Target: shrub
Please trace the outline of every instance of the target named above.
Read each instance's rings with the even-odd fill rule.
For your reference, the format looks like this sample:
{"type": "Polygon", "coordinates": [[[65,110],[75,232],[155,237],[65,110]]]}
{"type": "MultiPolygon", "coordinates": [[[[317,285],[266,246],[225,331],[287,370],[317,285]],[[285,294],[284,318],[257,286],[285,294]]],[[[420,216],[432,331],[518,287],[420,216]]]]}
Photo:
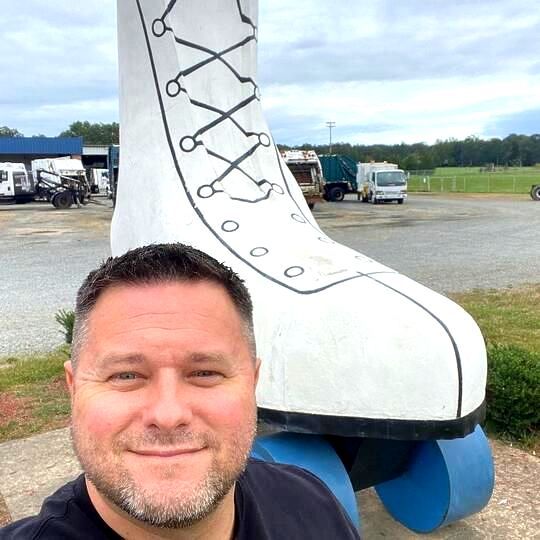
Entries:
{"type": "Polygon", "coordinates": [[[58,311],[55,315],[55,319],[63,328],[62,332],[64,333],[65,341],[68,344],[72,344],[74,322],[75,320],[75,316],[74,312],[70,310],[65,310],[63,309],[58,311]]]}
{"type": "Polygon", "coordinates": [[[488,348],[487,414],[488,426],[501,433],[520,439],[529,435],[540,429],[540,354],[528,351],[512,345],[493,345],[488,348]]]}

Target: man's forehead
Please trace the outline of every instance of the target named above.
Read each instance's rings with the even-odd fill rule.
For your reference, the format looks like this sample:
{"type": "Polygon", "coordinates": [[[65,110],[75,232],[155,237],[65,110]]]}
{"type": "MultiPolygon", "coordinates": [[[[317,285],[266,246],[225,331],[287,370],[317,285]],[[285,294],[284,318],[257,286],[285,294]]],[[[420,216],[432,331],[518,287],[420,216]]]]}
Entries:
{"type": "Polygon", "coordinates": [[[108,311],[112,303],[117,311],[139,311],[143,313],[174,313],[181,309],[193,309],[206,304],[213,310],[227,308],[234,308],[233,302],[225,288],[221,284],[206,280],[199,280],[195,281],[171,281],[144,283],[130,283],[114,285],[109,287],[101,293],[95,305],[94,310],[104,307],[108,311]]]}

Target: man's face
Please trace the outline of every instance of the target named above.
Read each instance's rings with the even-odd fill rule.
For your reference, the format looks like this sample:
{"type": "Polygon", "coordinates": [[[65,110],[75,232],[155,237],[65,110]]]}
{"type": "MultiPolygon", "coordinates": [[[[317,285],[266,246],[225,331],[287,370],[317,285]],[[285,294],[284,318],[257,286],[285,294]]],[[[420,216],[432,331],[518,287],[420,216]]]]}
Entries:
{"type": "Polygon", "coordinates": [[[74,374],[69,363],[66,367],[68,383],[72,393],[72,419],[74,446],[87,477],[102,495],[135,518],[159,526],[171,527],[186,526],[210,513],[232,486],[245,465],[254,436],[256,421],[255,389],[258,369],[251,353],[240,317],[223,287],[203,280],[197,283],[175,283],[111,288],[103,293],[90,315],[87,335],[74,374]]]}

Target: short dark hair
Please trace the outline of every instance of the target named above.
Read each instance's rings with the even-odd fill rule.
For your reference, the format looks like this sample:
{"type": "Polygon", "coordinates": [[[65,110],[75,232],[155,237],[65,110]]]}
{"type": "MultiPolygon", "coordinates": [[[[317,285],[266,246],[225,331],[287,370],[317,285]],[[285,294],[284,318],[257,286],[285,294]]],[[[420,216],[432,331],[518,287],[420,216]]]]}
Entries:
{"type": "Polygon", "coordinates": [[[73,333],[72,360],[75,367],[86,333],[89,315],[104,291],[115,286],[126,285],[148,285],[162,283],[209,281],[222,286],[232,301],[245,326],[245,333],[254,358],[256,354],[253,324],[253,309],[250,294],[240,277],[230,268],[207,254],[193,247],[179,243],[173,244],[154,244],[133,249],[118,257],[110,257],[87,276],[77,293],[75,311],[75,321],[73,333]]]}

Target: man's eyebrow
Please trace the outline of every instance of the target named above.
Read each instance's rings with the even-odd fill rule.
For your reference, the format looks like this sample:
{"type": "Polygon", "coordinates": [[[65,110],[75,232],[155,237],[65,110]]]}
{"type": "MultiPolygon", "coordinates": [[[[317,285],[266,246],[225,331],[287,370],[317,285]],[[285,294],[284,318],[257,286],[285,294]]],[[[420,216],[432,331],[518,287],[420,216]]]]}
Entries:
{"type": "Polygon", "coordinates": [[[231,359],[225,355],[219,353],[215,353],[209,352],[207,353],[195,352],[189,355],[189,361],[196,363],[200,363],[207,362],[224,364],[225,363],[230,363],[231,359]]]}
{"type": "Polygon", "coordinates": [[[97,368],[104,368],[113,367],[118,364],[127,365],[139,365],[145,362],[146,358],[140,354],[109,354],[97,360],[96,365],[97,368]]]}

